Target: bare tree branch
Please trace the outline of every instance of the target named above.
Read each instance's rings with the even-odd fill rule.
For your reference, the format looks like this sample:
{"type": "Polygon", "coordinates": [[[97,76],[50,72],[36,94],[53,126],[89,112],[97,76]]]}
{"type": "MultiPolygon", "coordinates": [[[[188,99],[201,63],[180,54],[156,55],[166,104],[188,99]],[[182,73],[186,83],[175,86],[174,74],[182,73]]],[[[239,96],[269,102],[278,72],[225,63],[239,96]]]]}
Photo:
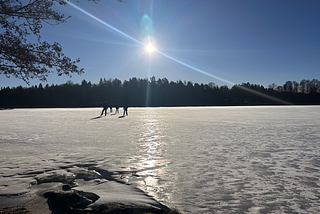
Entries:
{"type": "MultiPolygon", "coordinates": [[[[72,73],[80,74],[84,73],[83,68],[78,68],[79,59],[73,60],[63,54],[61,45],[58,43],[51,44],[40,40],[40,31],[44,22],[50,25],[57,25],[65,22],[70,18],[53,9],[54,4],[67,5],[66,0],[31,0],[27,1],[21,0],[0,0],[0,23],[2,30],[0,34],[0,75],[2,74],[9,78],[12,76],[23,80],[28,83],[30,79],[37,78],[42,81],[46,81],[49,74],[55,72],[60,76],[63,75],[71,76],[72,73]],[[32,34],[37,37],[37,43],[32,43],[28,41],[27,36],[32,34]]],[[[90,0],[97,3],[100,0],[90,0]]]]}

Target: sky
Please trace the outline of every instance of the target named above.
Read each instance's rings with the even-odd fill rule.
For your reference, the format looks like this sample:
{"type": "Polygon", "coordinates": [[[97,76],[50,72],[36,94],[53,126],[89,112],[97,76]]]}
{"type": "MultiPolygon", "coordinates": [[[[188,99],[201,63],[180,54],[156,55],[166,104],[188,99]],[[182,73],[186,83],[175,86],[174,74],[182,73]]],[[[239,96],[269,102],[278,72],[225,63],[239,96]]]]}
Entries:
{"type": "MultiPolygon", "coordinates": [[[[30,80],[30,85],[62,84],[70,80],[74,83],[80,83],[83,79],[97,84],[100,78],[112,79],[116,78],[122,81],[135,77],[140,78],[167,78],[170,82],[179,80],[205,84],[212,82],[220,86],[225,85],[230,86],[247,82],[267,86],[272,83],[283,85],[287,80],[299,82],[303,79],[320,79],[320,0],[303,1],[299,0],[245,0],[239,1],[223,0],[127,0],[123,3],[113,0],[102,0],[98,3],[82,0],[78,3],[72,0],[65,6],[55,5],[56,10],[72,17],[65,23],[53,26],[44,23],[41,33],[41,39],[50,43],[59,42],[63,48],[63,52],[74,60],[80,58],[79,67],[83,67],[85,73],[81,75],[73,74],[71,78],[64,76],[59,77],[56,73],[50,74],[47,82],[42,82],[36,79],[30,80]],[[150,54],[144,49],[150,40],[157,50],[150,54]]],[[[8,78],[0,74],[0,87],[28,86],[24,81],[13,77],[8,78]]]]}

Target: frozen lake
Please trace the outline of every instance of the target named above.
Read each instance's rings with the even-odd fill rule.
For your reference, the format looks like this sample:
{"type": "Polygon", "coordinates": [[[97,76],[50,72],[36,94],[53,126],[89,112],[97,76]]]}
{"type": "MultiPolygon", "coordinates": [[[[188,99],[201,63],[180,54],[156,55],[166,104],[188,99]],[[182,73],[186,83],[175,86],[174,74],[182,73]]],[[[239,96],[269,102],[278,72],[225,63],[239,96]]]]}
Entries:
{"type": "MultiPolygon", "coordinates": [[[[129,116],[121,118],[119,114],[98,118],[101,108],[75,109],[20,109],[0,111],[0,204],[1,208],[14,199],[29,194],[41,183],[62,182],[81,174],[88,180],[95,178],[124,182],[138,188],[166,206],[178,208],[182,213],[320,213],[320,106],[264,106],[262,107],[193,107],[171,108],[128,108],[129,116]]],[[[99,185],[103,187],[103,181],[99,185]]]]}

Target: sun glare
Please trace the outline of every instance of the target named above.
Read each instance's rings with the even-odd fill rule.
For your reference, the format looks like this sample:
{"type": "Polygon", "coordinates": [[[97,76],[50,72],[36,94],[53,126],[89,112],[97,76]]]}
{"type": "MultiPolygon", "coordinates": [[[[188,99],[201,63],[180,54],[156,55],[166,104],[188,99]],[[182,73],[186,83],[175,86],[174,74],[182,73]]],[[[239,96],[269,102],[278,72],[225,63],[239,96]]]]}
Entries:
{"type": "Polygon", "coordinates": [[[156,49],[154,47],[150,42],[146,47],[147,52],[151,53],[150,54],[156,49]]]}
{"type": "MultiPolygon", "coordinates": [[[[214,78],[229,84],[231,85],[235,85],[236,84],[229,81],[197,68],[190,65],[174,58],[160,51],[155,49],[151,42],[155,43],[156,45],[156,40],[151,36],[148,34],[149,35],[145,38],[143,42],[141,42],[135,39],[127,34],[103,21],[91,14],[75,5],[69,1],[66,1],[68,4],[92,18],[104,25],[124,36],[129,39],[145,47],[145,50],[150,54],[155,51],[163,56],[164,56],[180,64],[190,68],[191,69],[198,72],[210,77],[214,78]],[[149,44],[147,45],[145,46],[145,44],[149,44]]],[[[278,101],[280,103],[287,104],[291,104],[289,103],[281,100],[268,95],[263,94],[261,93],[244,87],[238,86],[239,87],[249,92],[265,97],[269,99],[278,101]]],[[[152,27],[152,21],[149,16],[144,16],[143,19],[147,26],[152,27]]],[[[151,33],[149,32],[147,31],[147,33],[151,33]]]]}

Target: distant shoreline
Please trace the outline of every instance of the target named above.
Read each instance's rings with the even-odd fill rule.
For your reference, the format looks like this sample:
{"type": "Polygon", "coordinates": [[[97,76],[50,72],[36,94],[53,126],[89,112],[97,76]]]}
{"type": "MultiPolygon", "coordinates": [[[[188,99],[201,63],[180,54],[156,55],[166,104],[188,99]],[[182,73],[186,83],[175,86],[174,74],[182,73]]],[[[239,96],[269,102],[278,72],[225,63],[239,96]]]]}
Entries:
{"type": "Polygon", "coordinates": [[[235,84],[231,88],[225,85],[219,86],[213,83],[203,84],[181,81],[174,82],[166,79],[159,79],[151,78],[151,80],[145,79],[133,78],[128,81],[121,82],[119,79],[109,80],[101,79],[97,85],[83,80],[81,84],[69,82],[59,85],[49,85],[43,86],[41,84],[25,88],[21,86],[11,88],[7,87],[0,90],[0,107],[91,107],[102,106],[106,101],[108,106],[122,106],[137,107],[150,106],[155,107],[164,106],[168,107],[179,106],[229,106],[274,105],[301,105],[320,104],[320,81],[316,79],[310,80],[302,80],[300,83],[288,81],[282,86],[278,86],[272,84],[266,88],[264,86],[250,83],[235,84]]]}

